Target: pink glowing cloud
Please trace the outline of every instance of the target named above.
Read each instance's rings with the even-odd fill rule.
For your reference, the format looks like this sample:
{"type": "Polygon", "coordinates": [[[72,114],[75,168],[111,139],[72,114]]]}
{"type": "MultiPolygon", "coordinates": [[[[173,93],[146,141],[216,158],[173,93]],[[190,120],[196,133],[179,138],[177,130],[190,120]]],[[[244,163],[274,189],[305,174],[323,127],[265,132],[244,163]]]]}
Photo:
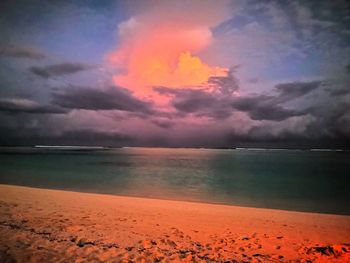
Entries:
{"type": "Polygon", "coordinates": [[[199,55],[201,51],[211,45],[214,40],[212,35],[211,28],[228,18],[227,8],[228,2],[201,1],[200,3],[193,1],[179,7],[173,2],[159,2],[151,8],[144,10],[119,25],[118,32],[120,42],[117,48],[107,55],[107,61],[116,69],[116,73],[112,76],[114,84],[125,87],[133,91],[135,95],[142,97],[156,97],[151,88],[155,86],[165,86],[175,88],[189,87],[202,89],[211,76],[226,76],[229,69],[203,62],[199,55]]]}

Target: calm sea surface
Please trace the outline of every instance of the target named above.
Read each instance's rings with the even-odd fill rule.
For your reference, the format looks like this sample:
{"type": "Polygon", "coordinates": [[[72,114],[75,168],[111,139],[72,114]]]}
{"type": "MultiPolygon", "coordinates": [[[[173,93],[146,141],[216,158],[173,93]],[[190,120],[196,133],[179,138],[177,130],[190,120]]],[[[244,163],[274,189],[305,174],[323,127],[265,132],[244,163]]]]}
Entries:
{"type": "Polygon", "coordinates": [[[181,200],[196,201],[281,209],[346,214],[350,214],[350,154],[346,152],[322,152],[278,150],[220,150],[198,149],[133,148],[116,149],[95,151],[60,151],[31,149],[1,150],[0,155],[0,183],[38,187],[122,195],[181,200]]]}

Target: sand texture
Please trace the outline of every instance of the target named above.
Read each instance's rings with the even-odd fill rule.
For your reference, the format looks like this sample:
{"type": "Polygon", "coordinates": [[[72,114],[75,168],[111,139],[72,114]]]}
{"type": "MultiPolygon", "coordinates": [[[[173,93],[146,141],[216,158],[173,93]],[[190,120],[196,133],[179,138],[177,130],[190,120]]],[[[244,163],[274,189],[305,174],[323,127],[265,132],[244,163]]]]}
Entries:
{"type": "Polygon", "coordinates": [[[0,185],[0,262],[350,262],[350,216],[343,216],[230,206],[126,197],[71,192],[0,185]]]}

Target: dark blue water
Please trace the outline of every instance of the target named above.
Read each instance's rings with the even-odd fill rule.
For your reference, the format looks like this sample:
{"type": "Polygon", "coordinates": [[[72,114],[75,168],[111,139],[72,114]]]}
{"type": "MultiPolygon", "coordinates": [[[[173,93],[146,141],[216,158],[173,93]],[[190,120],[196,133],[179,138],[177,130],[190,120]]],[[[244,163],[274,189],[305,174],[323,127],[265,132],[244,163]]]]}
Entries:
{"type": "Polygon", "coordinates": [[[350,214],[350,154],[345,152],[276,151],[183,149],[135,148],[123,148],[103,151],[55,151],[28,149],[4,151],[0,154],[0,183],[100,193],[170,199],[208,202],[303,211],[307,211],[342,214],[350,214]]]}

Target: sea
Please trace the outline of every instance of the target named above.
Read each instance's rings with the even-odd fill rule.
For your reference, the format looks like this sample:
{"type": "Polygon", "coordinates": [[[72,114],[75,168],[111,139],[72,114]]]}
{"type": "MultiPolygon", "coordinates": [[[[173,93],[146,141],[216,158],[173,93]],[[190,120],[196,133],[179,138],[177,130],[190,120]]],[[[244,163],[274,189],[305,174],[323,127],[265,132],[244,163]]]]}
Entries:
{"type": "Polygon", "coordinates": [[[0,183],[33,187],[140,197],[224,204],[252,207],[350,215],[350,153],[345,151],[315,150],[253,149],[200,149],[178,148],[132,148],[48,147],[1,147],[0,152],[0,183]]]}

